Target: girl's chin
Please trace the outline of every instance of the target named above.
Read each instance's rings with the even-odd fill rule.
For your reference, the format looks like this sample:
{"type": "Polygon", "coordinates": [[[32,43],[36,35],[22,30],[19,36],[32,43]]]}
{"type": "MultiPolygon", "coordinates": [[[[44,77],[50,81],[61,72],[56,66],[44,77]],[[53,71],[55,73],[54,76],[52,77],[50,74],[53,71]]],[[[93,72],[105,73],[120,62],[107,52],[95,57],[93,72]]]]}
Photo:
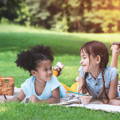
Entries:
{"type": "Polygon", "coordinates": [[[88,72],[88,69],[83,68],[84,73],[85,72],[88,72]]]}
{"type": "Polygon", "coordinates": [[[45,81],[48,81],[52,78],[50,77],[51,78],[46,78],[45,81]]]}

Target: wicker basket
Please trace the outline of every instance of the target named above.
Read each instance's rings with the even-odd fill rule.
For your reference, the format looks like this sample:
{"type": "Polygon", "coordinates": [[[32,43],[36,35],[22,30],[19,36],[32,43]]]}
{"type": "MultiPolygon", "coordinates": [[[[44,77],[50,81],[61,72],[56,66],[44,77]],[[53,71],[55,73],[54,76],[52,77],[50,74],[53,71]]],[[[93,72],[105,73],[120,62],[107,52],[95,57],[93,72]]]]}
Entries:
{"type": "Polygon", "coordinates": [[[0,77],[0,95],[13,95],[14,93],[14,81],[13,77],[0,77]]]}

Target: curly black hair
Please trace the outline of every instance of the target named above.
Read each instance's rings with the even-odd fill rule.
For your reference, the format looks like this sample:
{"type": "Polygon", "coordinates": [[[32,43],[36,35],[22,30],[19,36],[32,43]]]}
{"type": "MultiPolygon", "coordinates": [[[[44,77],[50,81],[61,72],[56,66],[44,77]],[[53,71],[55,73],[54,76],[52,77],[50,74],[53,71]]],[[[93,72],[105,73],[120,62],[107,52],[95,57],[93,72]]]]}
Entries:
{"type": "Polygon", "coordinates": [[[31,70],[35,70],[35,67],[36,69],[38,63],[44,60],[50,60],[52,63],[54,59],[53,57],[53,53],[51,49],[49,48],[51,47],[40,45],[36,46],[35,46],[29,50],[23,51],[17,55],[17,60],[15,62],[18,67],[23,68],[23,69],[28,71],[31,72],[31,70]]]}

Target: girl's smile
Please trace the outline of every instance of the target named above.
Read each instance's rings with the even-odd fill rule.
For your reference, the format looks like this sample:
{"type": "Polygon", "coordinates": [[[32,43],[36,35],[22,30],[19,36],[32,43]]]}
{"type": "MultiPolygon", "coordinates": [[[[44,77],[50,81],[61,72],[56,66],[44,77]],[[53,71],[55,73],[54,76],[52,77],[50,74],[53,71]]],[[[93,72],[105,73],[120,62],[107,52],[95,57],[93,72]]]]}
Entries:
{"type": "Polygon", "coordinates": [[[87,72],[89,71],[89,58],[88,54],[84,51],[81,51],[80,55],[81,53],[81,59],[80,63],[83,67],[84,71],[87,72]]]}

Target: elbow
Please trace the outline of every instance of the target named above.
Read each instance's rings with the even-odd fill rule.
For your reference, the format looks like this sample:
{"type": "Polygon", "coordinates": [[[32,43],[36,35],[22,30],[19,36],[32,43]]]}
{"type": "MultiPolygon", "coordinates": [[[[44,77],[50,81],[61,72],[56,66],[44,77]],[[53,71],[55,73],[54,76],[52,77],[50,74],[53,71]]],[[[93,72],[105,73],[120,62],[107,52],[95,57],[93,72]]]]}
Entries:
{"type": "Polygon", "coordinates": [[[60,98],[54,98],[54,103],[60,103],[60,98]]]}
{"type": "Polygon", "coordinates": [[[117,96],[118,95],[111,95],[113,96],[109,96],[109,100],[115,99],[117,96]]]}

